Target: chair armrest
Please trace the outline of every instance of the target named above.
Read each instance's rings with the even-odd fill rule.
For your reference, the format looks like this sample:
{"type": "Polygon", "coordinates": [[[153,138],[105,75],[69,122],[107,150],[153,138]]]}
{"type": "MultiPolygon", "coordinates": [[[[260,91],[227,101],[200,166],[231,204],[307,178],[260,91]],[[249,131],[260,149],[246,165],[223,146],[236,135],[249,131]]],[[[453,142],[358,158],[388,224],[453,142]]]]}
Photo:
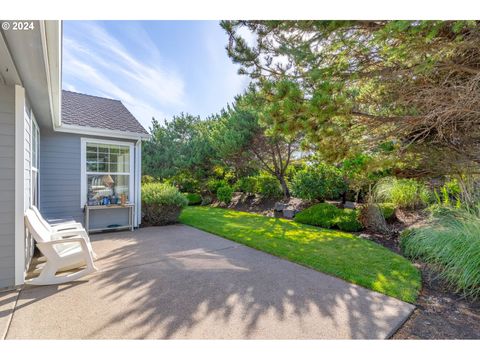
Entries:
{"type": "Polygon", "coordinates": [[[86,240],[82,237],[77,237],[79,236],[75,237],[71,237],[62,239],[51,240],[45,244],[54,245],[66,243],[78,243],[87,245],[86,244],[86,240]]]}
{"type": "Polygon", "coordinates": [[[69,237],[81,237],[88,241],[89,241],[89,239],[88,235],[85,230],[85,229],[81,228],[83,229],[67,229],[65,230],[52,233],[51,238],[52,241],[63,239],[69,237]]]}
{"type": "Polygon", "coordinates": [[[55,225],[51,225],[52,231],[54,232],[58,232],[73,229],[84,229],[82,224],[77,222],[73,222],[71,223],[63,223],[55,225]]]}
{"type": "Polygon", "coordinates": [[[82,249],[82,251],[85,261],[87,265],[87,269],[89,267],[95,269],[96,269],[94,264],[93,261],[93,257],[86,239],[85,238],[80,236],[75,236],[77,237],[71,237],[63,239],[52,240],[44,244],[48,244],[52,246],[54,245],[66,243],[79,243],[82,249]]]}
{"type": "Polygon", "coordinates": [[[68,220],[66,221],[61,221],[54,223],[49,223],[50,226],[54,227],[61,226],[67,224],[76,224],[80,223],[74,220],[68,220]]]}

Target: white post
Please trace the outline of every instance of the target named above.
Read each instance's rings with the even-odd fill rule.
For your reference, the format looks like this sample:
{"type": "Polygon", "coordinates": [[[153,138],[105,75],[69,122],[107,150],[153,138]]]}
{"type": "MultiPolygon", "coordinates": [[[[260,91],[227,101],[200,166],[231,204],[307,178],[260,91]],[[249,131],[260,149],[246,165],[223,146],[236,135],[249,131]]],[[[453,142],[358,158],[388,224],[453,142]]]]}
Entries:
{"type": "Polygon", "coordinates": [[[24,224],[25,202],[25,148],[25,89],[19,85],[15,85],[15,286],[22,285],[25,280],[25,229],[24,224]]]}
{"type": "Polygon", "coordinates": [[[135,149],[135,196],[136,200],[135,207],[135,226],[138,227],[141,223],[141,175],[142,177],[141,170],[141,138],[136,142],[135,149]]]}

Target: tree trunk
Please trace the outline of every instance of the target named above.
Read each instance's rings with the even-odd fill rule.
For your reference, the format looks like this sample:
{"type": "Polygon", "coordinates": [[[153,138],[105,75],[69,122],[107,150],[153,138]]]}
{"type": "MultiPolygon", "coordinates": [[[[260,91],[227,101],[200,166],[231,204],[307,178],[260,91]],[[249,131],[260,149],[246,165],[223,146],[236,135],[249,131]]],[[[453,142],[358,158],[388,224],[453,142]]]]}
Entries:
{"type": "Polygon", "coordinates": [[[286,199],[290,198],[290,192],[288,188],[288,186],[286,182],[284,177],[280,176],[278,178],[280,182],[284,196],[286,199]]]}

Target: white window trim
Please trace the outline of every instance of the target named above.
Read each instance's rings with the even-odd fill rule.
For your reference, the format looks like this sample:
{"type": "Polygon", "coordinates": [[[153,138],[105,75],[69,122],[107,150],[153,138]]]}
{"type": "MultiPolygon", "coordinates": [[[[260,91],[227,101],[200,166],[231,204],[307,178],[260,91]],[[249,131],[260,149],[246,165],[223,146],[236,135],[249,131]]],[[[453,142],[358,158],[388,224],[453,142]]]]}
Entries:
{"type": "MultiPolygon", "coordinates": [[[[129,175],[129,201],[136,204],[135,187],[135,183],[134,179],[135,175],[134,160],[134,143],[130,142],[126,142],[100,139],[96,138],[81,138],[81,192],[80,207],[83,209],[87,201],[87,190],[86,173],[87,175],[86,166],[86,146],[89,142],[93,143],[111,145],[117,145],[128,146],[130,154],[129,173],[114,173],[120,175],[129,175]]],[[[89,172],[89,174],[95,174],[95,172],[89,172]]],[[[100,172],[102,173],[97,174],[104,174],[104,172],[100,172]]]]}

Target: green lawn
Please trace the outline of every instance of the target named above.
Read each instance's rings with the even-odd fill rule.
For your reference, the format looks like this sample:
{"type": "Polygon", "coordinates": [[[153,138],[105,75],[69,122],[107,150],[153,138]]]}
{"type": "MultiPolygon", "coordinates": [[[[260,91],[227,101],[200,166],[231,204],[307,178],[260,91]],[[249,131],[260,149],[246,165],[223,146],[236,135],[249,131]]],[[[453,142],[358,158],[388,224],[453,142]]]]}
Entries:
{"type": "Polygon", "coordinates": [[[323,229],[286,220],[274,218],[248,213],[209,207],[187,207],[181,214],[180,221],[185,224],[226,238],[248,246],[341,278],[349,282],[357,284],[411,303],[415,301],[421,285],[421,279],[419,271],[406,259],[375,243],[345,232],[323,229]]]}

